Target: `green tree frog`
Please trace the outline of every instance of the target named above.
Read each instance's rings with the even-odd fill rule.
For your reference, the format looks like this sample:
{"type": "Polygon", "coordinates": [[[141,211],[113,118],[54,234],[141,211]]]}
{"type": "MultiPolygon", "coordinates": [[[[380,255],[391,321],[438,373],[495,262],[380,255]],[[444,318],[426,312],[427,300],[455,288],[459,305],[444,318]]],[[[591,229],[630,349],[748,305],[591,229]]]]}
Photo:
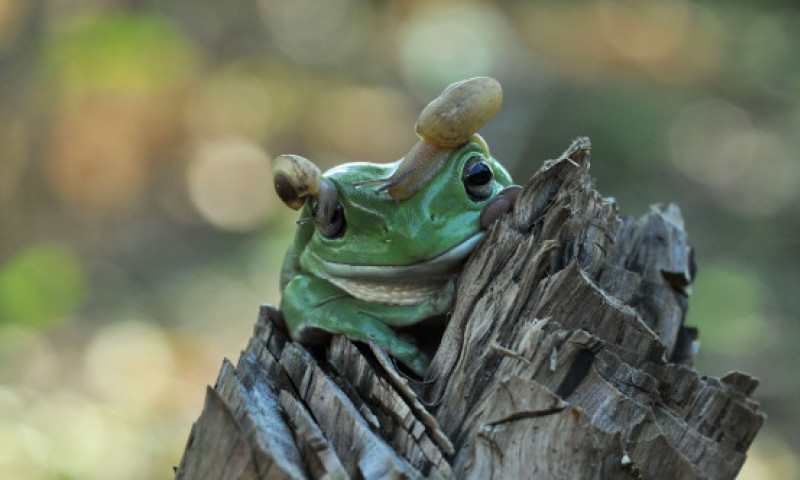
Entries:
{"type": "Polygon", "coordinates": [[[424,374],[430,359],[408,336],[398,334],[393,328],[408,326],[449,311],[455,292],[455,279],[466,259],[482,237],[482,229],[512,207],[517,190],[505,168],[492,157],[484,140],[475,133],[498,112],[503,95],[498,82],[486,76],[454,83],[422,111],[415,127],[420,140],[405,157],[391,164],[351,163],[338,166],[322,174],[312,162],[297,155],[281,155],[273,163],[276,193],[290,208],[302,210],[295,239],[287,252],[281,274],[282,298],[280,308],[289,333],[296,340],[310,343],[329,334],[343,334],[354,340],[366,342],[371,339],[418,375],[424,374]]]}

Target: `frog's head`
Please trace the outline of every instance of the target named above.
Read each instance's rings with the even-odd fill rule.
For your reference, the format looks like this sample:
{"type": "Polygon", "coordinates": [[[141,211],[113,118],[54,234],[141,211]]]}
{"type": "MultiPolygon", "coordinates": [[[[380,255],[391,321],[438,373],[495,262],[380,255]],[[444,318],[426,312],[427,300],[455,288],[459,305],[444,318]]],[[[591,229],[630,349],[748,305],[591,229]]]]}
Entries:
{"type": "Polygon", "coordinates": [[[486,144],[475,132],[497,112],[501,96],[499,85],[494,79],[478,78],[452,85],[422,111],[416,127],[420,140],[404,158],[392,164],[354,163],[337,166],[324,174],[311,162],[299,156],[287,155],[277,158],[274,165],[276,190],[283,201],[292,208],[303,208],[300,228],[306,231],[301,262],[304,268],[338,284],[337,278],[379,284],[440,280],[453,273],[473,249],[482,236],[479,219],[484,206],[505,187],[512,183],[507,171],[492,157],[486,144]],[[364,188],[369,185],[379,185],[378,189],[364,188]]]}

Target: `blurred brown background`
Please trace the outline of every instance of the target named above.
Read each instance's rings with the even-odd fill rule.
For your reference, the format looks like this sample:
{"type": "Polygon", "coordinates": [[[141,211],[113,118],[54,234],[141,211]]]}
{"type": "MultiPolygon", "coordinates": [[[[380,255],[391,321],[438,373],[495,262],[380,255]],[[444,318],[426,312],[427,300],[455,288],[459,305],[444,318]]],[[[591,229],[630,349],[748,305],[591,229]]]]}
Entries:
{"type": "Polygon", "coordinates": [[[260,302],[278,303],[277,272],[297,215],[282,206],[272,190],[268,161],[281,152],[301,153],[326,167],[348,160],[393,161],[414,144],[413,124],[421,107],[449,83],[469,76],[492,75],[503,83],[506,103],[498,116],[482,131],[496,157],[522,182],[547,158],[556,157],[576,135],[592,136],[594,174],[602,194],[616,197],[623,213],[642,215],[651,203],[674,201],[682,208],[700,268],[687,321],[701,329],[700,371],[716,375],[739,368],[763,379],[757,395],[770,418],[751,450],[741,478],[800,478],[800,372],[800,274],[800,167],[795,145],[800,134],[800,8],[795,1],[697,1],[463,2],[335,0],[0,0],[0,478],[133,479],[170,477],[202,405],[206,384],[213,384],[223,356],[235,359],[246,343],[260,302]]]}

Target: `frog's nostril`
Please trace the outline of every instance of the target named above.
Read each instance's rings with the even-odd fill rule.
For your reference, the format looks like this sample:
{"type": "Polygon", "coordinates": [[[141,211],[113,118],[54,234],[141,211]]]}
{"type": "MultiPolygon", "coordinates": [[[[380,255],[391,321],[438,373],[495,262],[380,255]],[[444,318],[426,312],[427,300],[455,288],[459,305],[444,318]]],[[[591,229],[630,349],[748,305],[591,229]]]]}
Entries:
{"type": "Polygon", "coordinates": [[[432,222],[435,221],[435,214],[431,213],[430,215],[430,219],[432,222]]]}

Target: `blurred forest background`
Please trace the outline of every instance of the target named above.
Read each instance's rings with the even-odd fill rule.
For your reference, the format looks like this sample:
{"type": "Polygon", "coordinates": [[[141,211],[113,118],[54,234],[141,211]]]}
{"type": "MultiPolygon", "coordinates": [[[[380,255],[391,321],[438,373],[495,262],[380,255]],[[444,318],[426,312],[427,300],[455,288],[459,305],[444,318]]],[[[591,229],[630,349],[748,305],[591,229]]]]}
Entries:
{"type": "Polygon", "coordinates": [[[623,213],[641,216],[653,203],[673,201],[681,207],[700,267],[687,322],[701,329],[698,370],[715,376],[737,368],[762,378],[756,397],[770,417],[751,450],[741,478],[800,478],[800,321],[800,168],[796,146],[800,132],[800,7],[796,1],[667,1],[483,2],[344,0],[0,0],[0,478],[133,479],[170,477],[224,356],[235,360],[249,337],[260,302],[278,303],[278,270],[297,218],[273,193],[268,160],[283,152],[303,154],[325,168],[349,160],[394,161],[414,143],[413,124],[421,108],[450,82],[477,75],[492,75],[503,83],[506,101],[499,115],[482,131],[496,157],[523,183],[546,159],[556,157],[577,135],[590,135],[593,145],[593,171],[602,194],[616,198],[623,213]]]}

